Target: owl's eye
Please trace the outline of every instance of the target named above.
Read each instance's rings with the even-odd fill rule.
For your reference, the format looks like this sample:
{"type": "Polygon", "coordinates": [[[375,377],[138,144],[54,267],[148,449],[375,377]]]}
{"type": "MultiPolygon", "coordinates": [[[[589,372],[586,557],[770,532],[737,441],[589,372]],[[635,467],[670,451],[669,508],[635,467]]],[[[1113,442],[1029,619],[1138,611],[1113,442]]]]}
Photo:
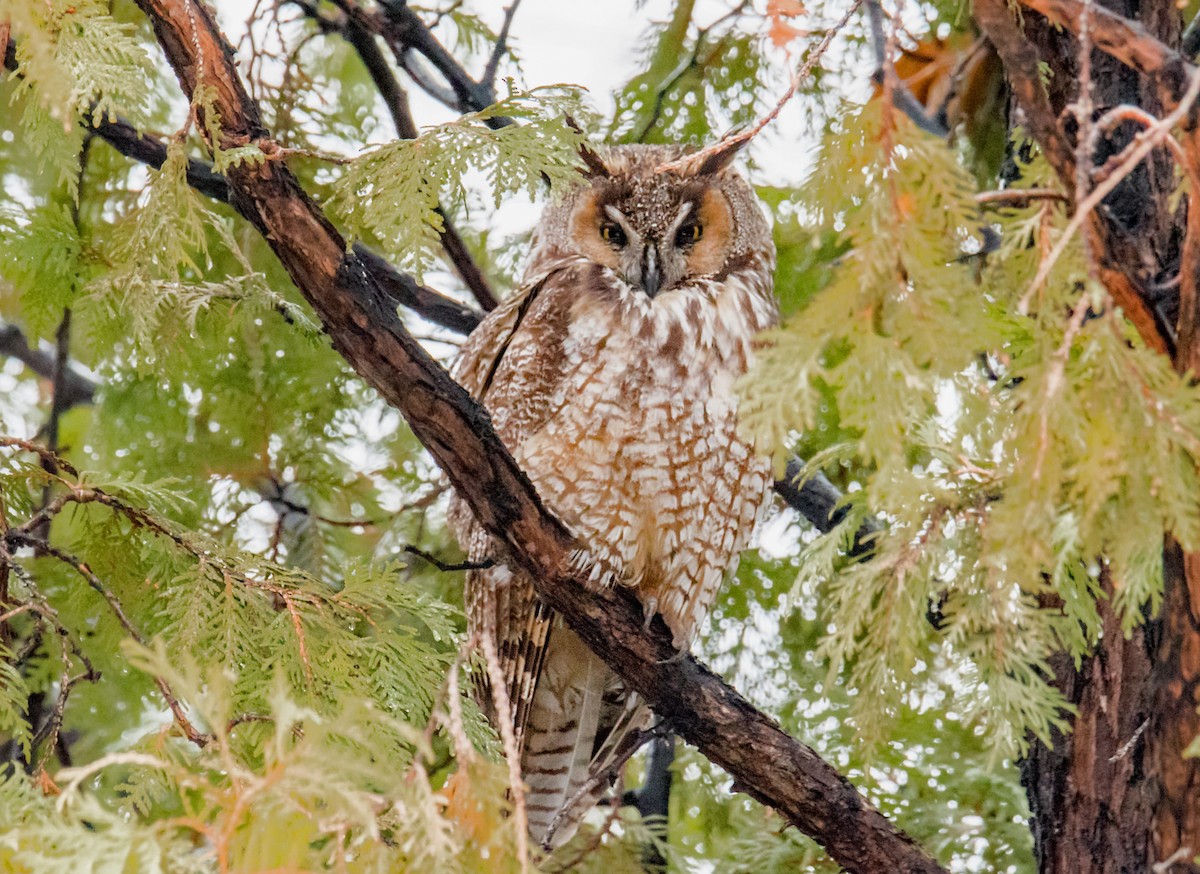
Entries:
{"type": "Polygon", "coordinates": [[[703,232],[702,226],[698,222],[692,221],[684,224],[677,231],[675,237],[675,246],[678,248],[685,248],[695,244],[701,239],[703,232]]]}
{"type": "Polygon", "coordinates": [[[603,240],[613,247],[617,249],[623,248],[627,243],[627,237],[620,225],[614,222],[604,222],[600,228],[600,234],[603,240]]]}

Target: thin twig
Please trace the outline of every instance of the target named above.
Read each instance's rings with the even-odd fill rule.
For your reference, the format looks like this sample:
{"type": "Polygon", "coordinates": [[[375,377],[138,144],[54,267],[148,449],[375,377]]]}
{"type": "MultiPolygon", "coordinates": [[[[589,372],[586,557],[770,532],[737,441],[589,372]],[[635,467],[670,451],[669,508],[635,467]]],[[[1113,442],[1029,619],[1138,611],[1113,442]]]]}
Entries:
{"type": "MultiPolygon", "coordinates": [[[[521,777],[520,754],[515,734],[510,700],[495,641],[494,618],[485,622],[479,642],[483,652],[493,704],[506,758],[514,810],[517,850],[522,872],[529,871],[528,822],[525,803],[524,785],[521,777]]],[[[486,616],[494,617],[495,609],[489,609],[486,616]]]]}
{"type": "MultiPolygon", "coordinates": [[[[59,429],[61,417],[66,409],[65,398],[65,383],[69,365],[71,308],[65,307],[56,334],[54,370],[52,381],[51,408],[44,430],[49,454],[41,457],[41,465],[50,478],[56,477],[59,469],[54,460],[59,451],[59,429]]],[[[79,177],[77,183],[81,186],[86,163],[87,147],[91,140],[90,134],[84,141],[84,149],[81,154],[79,177]]],[[[53,479],[47,479],[42,489],[41,506],[45,506],[51,500],[53,479]]],[[[35,535],[43,539],[49,539],[49,525],[51,520],[47,517],[44,530],[34,531],[35,535]]],[[[77,237],[79,233],[78,216],[78,202],[82,195],[81,191],[73,209],[77,237]]]]}
{"type": "MultiPolygon", "coordinates": [[[[1159,862],[1153,864],[1151,869],[1154,874],[1167,874],[1177,864],[1184,863],[1188,863],[1194,855],[1193,850],[1189,847],[1185,846],[1179,848],[1167,858],[1159,862]]],[[[1187,867],[1191,868],[1191,864],[1187,867]]]]}
{"type": "Polygon", "coordinates": [[[624,738],[613,754],[613,759],[608,766],[593,774],[580,787],[559,809],[548,825],[545,835],[542,840],[544,849],[552,845],[553,837],[573,813],[575,808],[581,801],[599,788],[612,782],[623,770],[631,757],[647,743],[671,730],[665,722],[660,722],[649,729],[643,730],[639,729],[624,738]]]}
{"type": "Polygon", "coordinates": [[[500,60],[507,49],[507,43],[511,24],[521,0],[514,0],[509,6],[504,8],[504,20],[498,35],[496,43],[485,67],[480,80],[481,84],[493,90],[500,60]]]}
{"type": "Polygon", "coordinates": [[[786,91],[773,108],[762,118],[751,127],[739,133],[729,135],[696,153],[689,154],[683,159],[662,165],[660,171],[672,171],[680,169],[685,161],[690,164],[699,161],[712,154],[723,153],[728,149],[740,146],[757,136],[764,128],[776,119],[784,107],[792,98],[802,82],[807,79],[836,36],[846,25],[865,0],[854,0],[840,20],[825,32],[822,38],[806,57],[803,63],[799,65],[786,91]]]}
{"type": "MultiPolygon", "coordinates": [[[[349,18],[355,18],[375,34],[383,38],[392,50],[398,63],[426,93],[459,112],[479,112],[495,102],[495,93],[488,83],[474,80],[456,59],[444,48],[417,14],[402,0],[379,0],[379,11],[367,12],[355,0],[333,0],[334,4],[349,18]],[[411,63],[410,51],[421,55],[441,76],[449,88],[441,87],[411,63]]],[[[487,125],[497,129],[512,123],[511,119],[496,117],[484,120],[487,125]]]]}
{"type": "Polygon", "coordinates": [[[496,565],[496,560],[491,558],[480,561],[465,561],[457,563],[446,563],[432,554],[412,545],[406,545],[403,551],[418,557],[435,567],[442,572],[453,572],[488,569],[496,565]]]}
{"type": "Polygon", "coordinates": [[[52,450],[34,442],[17,438],[5,437],[0,437],[0,447],[20,448],[28,452],[36,454],[44,461],[55,465],[60,469],[74,476],[78,476],[76,469],[52,450]]]}
{"type": "Polygon", "coordinates": [[[1140,133],[1121,154],[1118,168],[1094,188],[1084,201],[1077,204],[1075,213],[1048,258],[1043,259],[1033,281],[1018,303],[1018,312],[1027,314],[1031,298],[1040,288],[1076,233],[1103,199],[1121,183],[1152,150],[1168,139],[1172,130],[1185,116],[1200,94],[1200,72],[1193,72],[1185,95],[1175,110],[1140,133]]]}
{"type": "MultiPolygon", "coordinates": [[[[0,615],[0,623],[4,623],[21,614],[35,609],[35,605],[29,602],[25,602],[1,614],[0,615]]],[[[7,569],[7,565],[3,564],[3,569],[7,569]]]]}
{"type": "MultiPolygon", "coordinates": [[[[1084,0],[1079,26],[1079,56],[1080,82],[1078,99],[1074,108],[1078,127],[1075,163],[1075,186],[1074,203],[1079,204],[1085,201],[1088,187],[1092,181],[1090,177],[1092,161],[1091,145],[1093,132],[1092,112],[1094,107],[1091,56],[1091,30],[1089,26],[1093,6],[1091,0],[1084,0]]],[[[1085,268],[1093,279],[1099,282],[1099,274],[1092,247],[1091,236],[1085,234],[1081,239],[1085,268]]]]}
{"type": "Polygon", "coordinates": [[[466,653],[469,651],[470,641],[466,641],[459,650],[449,672],[446,684],[446,705],[447,717],[444,724],[451,738],[456,760],[460,763],[460,767],[469,765],[475,761],[476,755],[466,735],[464,724],[459,676],[459,672],[466,653]]]}
{"type": "Polygon", "coordinates": [[[1086,287],[1078,298],[1060,344],[1052,356],[1044,382],[1042,402],[1038,407],[1040,424],[1036,460],[1031,476],[1032,482],[1037,482],[1040,478],[1043,462],[1049,445],[1049,418],[1052,410],[1057,408],[1054,401],[1063,384],[1066,366],[1070,356],[1071,346],[1082,325],[1091,305],[1091,291],[1086,287]]]}
{"type": "MultiPolygon", "coordinates": [[[[598,849],[605,836],[610,832],[618,817],[621,809],[621,804],[613,802],[602,826],[593,834],[585,845],[569,860],[560,867],[554,870],[552,874],[564,874],[576,867],[585,859],[598,849]]],[[[623,768],[617,775],[613,790],[615,798],[620,798],[624,793],[624,784],[625,774],[623,768]]]]}
{"type": "Polygon", "coordinates": [[[977,193],[974,200],[981,205],[1025,206],[1030,202],[1039,200],[1069,203],[1069,198],[1061,192],[1051,189],[1030,188],[1032,189],[1007,189],[977,193]]]}
{"type": "MultiPolygon", "coordinates": [[[[121,603],[115,595],[84,562],[62,549],[45,542],[38,542],[25,535],[16,535],[19,539],[29,545],[71,567],[105,600],[116,619],[131,637],[144,647],[148,641],[127,616],[121,603]]],[[[213,740],[212,736],[197,729],[187,716],[184,708],[167,683],[160,677],[155,677],[154,681],[172,713],[175,721],[188,740],[200,747],[204,747],[213,740]]]]}
{"type": "Polygon", "coordinates": [[[1149,725],[1150,720],[1146,718],[1138,727],[1117,752],[1108,759],[1109,763],[1115,763],[1129,754],[1138,740],[1149,725]]]}

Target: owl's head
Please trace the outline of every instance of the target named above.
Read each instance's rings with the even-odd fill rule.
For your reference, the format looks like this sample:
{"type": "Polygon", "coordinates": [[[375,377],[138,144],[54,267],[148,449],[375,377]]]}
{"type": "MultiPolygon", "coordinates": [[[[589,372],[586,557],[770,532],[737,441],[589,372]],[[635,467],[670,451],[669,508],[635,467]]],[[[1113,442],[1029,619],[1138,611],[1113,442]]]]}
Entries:
{"type": "Polygon", "coordinates": [[[688,156],[681,146],[626,145],[583,152],[588,183],[548,209],[540,229],[536,247],[584,257],[611,270],[627,284],[652,298],[701,278],[723,279],[731,272],[756,261],[768,264],[774,259],[771,234],[751,188],[730,165],[736,149],[705,156],[688,156]]]}

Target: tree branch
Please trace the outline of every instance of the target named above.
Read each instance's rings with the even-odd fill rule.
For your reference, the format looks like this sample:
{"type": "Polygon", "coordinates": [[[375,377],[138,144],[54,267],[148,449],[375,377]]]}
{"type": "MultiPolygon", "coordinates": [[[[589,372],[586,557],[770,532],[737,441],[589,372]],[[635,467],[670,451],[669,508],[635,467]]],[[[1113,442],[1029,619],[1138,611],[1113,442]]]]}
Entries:
{"type": "MultiPolygon", "coordinates": [[[[0,323],[0,355],[16,358],[21,361],[32,371],[44,379],[51,380],[55,378],[55,357],[44,351],[31,348],[27,339],[19,327],[9,324],[0,323]]],[[[97,387],[95,382],[72,367],[63,369],[61,393],[56,391],[56,398],[61,401],[63,411],[75,405],[90,403],[93,399],[97,387]]]]}
{"type": "MultiPolygon", "coordinates": [[[[337,24],[326,22],[328,29],[336,30],[357,52],[385,103],[398,136],[403,139],[416,139],[420,134],[413,118],[407,94],[400,85],[375,41],[374,35],[362,23],[362,15],[346,15],[343,21],[337,24]]],[[[499,305],[498,300],[452,221],[440,206],[436,210],[442,221],[440,240],[447,257],[480,306],[487,312],[499,305]]],[[[315,17],[317,12],[304,5],[305,12],[315,17]]]]}
{"type": "MultiPolygon", "coordinates": [[[[1005,0],[973,0],[973,17],[999,54],[1015,99],[1024,116],[1025,125],[1058,175],[1074,208],[1075,178],[1075,158],[1041,81],[1037,49],[1024,37],[1005,0]]],[[[1162,324],[1149,305],[1138,284],[1126,271],[1130,266],[1099,263],[1096,267],[1097,274],[1116,304],[1134,326],[1142,340],[1149,347],[1169,356],[1172,339],[1169,325],[1162,324]]],[[[1083,230],[1094,253],[1112,251],[1103,241],[1112,231],[1094,210],[1087,217],[1083,230]]]]}
{"type": "Polygon", "coordinates": [[[951,133],[939,120],[928,115],[925,108],[917,99],[895,70],[895,66],[887,56],[887,40],[884,33],[882,9],[879,0],[867,0],[866,6],[870,38],[876,65],[875,79],[881,84],[884,78],[889,76],[893,77],[892,97],[894,106],[910,118],[918,128],[936,137],[945,138],[951,133]]]}
{"type": "MultiPolygon", "coordinates": [[[[397,408],[489,532],[505,546],[513,561],[529,573],[540,598],[564,617],[570,626],[686,739],[735,777],[736,786],[776,809],[824,846],[849,871],[943,872],[940,867],[875,809],[836,771],[690,656],[674,651],[666,626],[658,616],[649,632],[643,630],[642,610],[630,592],[617,588],[591,593],[569,569],[575,542],[561,523],[545,510],[531,484],[501,443],[486,414],[410,336],[371,274],[280,161],[240,167],[229,170],[231,202],[261,231],[326,327],[334,346],[371,386],[397,408]]],[[[214,94],[212,106],[220,115],[223,148],[266,135],[257,106],[249,98],[231,62],[232,54],[206,7],[191,0],[139,0],[187,96],[202,82],[214,94]]]]}
{"type": "MultiPolygon", "coordinates": [[[[379,0],[380,11],[366,11],[353,0],[334,0],[335,5],[350,19],[374,34],[382,37],[392,50],[397,62],[426,93],[460,113],[481,111],[495,102],[495,93],[490,81],[477,81],[448,53],[417,14],[410,9],[404,0],[379,0]],[[449,89],[443,88],[431,81],[422,69],[412,63],[410,52],[415,52],[425,59],[443,78],[449,89]]],[[[498,128],[512,123],[510,119],[497,117],[485,120],[489,127],[498,128]]]]}
{"type": "MultiPolygon", "coordinates": [[[[806,463],[794,455],[787,463],[784,477],[774,483],[775,491],[788,505],[800,513],[824,534],[831,532],[845,517],[850,509],[840,505],[845,495],[822,473],[818,472],[797,485],[806,463]]],[[[858,558],[868,555],[872,547],[873,536],[884,527],[875,519],[867,519],[857,531],[850,552],[850,556],[858,558]]]]}
{"type": "Polygon", "coordinates": [[[494,47],[481,77],[481,83],[494,92],[494,85],[500,61],[508,47],[507,42],[512,22],[521,0],[512,0],[509,6],[504,8],[504,19],[494,47]]]}

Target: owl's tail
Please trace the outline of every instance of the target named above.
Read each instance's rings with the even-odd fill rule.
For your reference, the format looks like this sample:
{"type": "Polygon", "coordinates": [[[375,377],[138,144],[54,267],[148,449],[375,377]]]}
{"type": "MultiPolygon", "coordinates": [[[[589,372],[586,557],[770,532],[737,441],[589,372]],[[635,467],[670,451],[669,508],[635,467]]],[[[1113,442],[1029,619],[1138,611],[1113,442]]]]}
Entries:
{"type": "Polygon", "coordinates": [[[567,628],[558,623],[551,635],[548,656],[535,692],[526,727],[521,771],[528,790],[525,799],[531,838],[550,849],[563,845],[572,837],[582,819],[609,787],[609,780],[593,780],[607,765],[614,747],[634,725],[627,695],[618,677],[567,628]]]}

